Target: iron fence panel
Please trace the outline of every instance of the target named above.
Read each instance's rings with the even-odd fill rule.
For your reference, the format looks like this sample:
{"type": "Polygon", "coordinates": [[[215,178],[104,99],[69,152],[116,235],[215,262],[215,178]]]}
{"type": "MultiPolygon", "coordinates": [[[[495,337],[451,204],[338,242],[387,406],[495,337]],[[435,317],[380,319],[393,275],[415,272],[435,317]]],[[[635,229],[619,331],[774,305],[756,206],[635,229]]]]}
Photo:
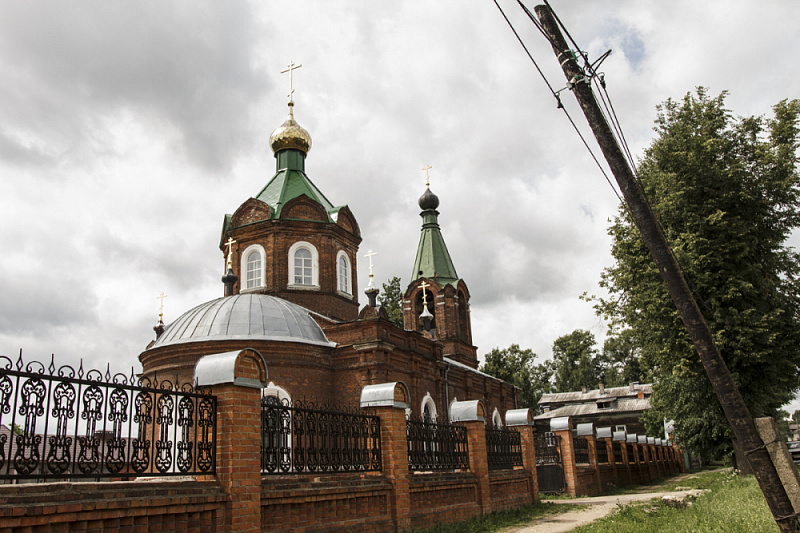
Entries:
{"type": "Polygon", "coordinates": [[[299,401],[291,402],[268,395],[261,400],[262,445],[261,450],[261,471],[266,474],[284,474],[314,472],[327,472],[331,473],[361,471],[381,471],[380,417],[362,411],[299,401]]]}
{"type": "Polygon", "coordinates": [[[490,471],[491,470],[512,469],[516,466],[523,466],[522,457],[521,436],[519,432],[505,428],[492,428],[486,427],[486,436],[487,460],[490,471]]]}
{"type": "Polygon", "coordinates": [[[408,465],[410,471],[433,471],[469,469],[469,454],[466,428],[448,423],[438,423],[429,419],[422,420],[408,419],[406,423],[408,454],[408,465]]]}
{"type": "Polygon", "coordinates": [[[214,474],[216,466],[216,397],[207,389],[175,384],[167,380],[150,382],[147,378],[138,379],[135,375],[111,374],[109,366],[104,374],[97,370],[84,371],[82,363],[77,370],[66,364],[56,368],[53,357],[48,368],[38,361],[24,362],[21,353],[16,363],[0,355],[0,480],[35,479],[45,481],[113,477],[128,479],[141,475],[156,476],[214,474]]]}

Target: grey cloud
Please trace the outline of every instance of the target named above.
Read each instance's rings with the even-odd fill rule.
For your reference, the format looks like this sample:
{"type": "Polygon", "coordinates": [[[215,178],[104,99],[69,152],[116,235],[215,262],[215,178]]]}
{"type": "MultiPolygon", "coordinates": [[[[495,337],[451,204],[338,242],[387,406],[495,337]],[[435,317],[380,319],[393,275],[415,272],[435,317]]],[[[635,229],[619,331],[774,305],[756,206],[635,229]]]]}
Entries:
{"type": "MultiPolygon", "coordinates": [[[[40,137],[46,143],[67,151],[87,149],[91,118],[127,109],[177,131],[177,144],[191,162],[214,172],[227,169],[238,152],[252,146],[254,137],[248,112],[268,87],[265,75],[256,68],[254,53],[261,40],[248,5],[242,1],[214,4],[172,3],[166,10],[163,2],[111,3],[96,1],[78,11],[72,3],[16,2],[5,4],[0,23],[0,62],[6,75],[15,82],[0,89],[0,114],[8,129],[19,129],[24,135],[40,137]]],[[[18,142],[19,150],[28,149],[18,142]]]]}

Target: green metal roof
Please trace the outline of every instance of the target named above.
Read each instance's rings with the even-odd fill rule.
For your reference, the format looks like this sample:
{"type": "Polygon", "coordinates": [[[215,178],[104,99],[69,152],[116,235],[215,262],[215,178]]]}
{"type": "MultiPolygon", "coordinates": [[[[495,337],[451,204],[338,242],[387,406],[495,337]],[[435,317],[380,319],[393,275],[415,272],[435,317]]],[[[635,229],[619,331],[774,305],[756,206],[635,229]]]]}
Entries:
{"type": "Polygon", "coordinates": [[[459,279],[438,224],[438,212],[434,210],[426,210],[421,213],[423,220],[422,230],[410,283],[422,278],[435,279],[441,286],[450,285],[455,286],[459,279]]]}
{"type": "Polygon", "coordinates": [[[327,213],[334,209],[333,205],[313,183],[304,172],[304,163],[305,155],[298,150],[288,149],[279,152],[276,156],[278,169],[273,177],[261,191],[256,195],[256,199],[267,203],[272,210],[271,219],[279,218],[283,207],[287,202],[304,194],[321,205],[327,213]]]}

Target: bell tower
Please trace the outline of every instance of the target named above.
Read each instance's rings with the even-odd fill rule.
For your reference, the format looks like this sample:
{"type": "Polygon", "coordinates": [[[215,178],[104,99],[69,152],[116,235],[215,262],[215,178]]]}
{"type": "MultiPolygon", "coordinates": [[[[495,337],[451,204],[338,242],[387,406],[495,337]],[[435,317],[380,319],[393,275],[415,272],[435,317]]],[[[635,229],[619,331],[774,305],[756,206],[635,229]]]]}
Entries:
{"type": "Polygon", "coordinates": [[[444,344],[444,356],[477,369],[478,365],[477,351],[472,342],[469,302],[470,296],[466,283],[458,276],[440,229],[438,218],[439,199],[431,190],[427,172],[431,167],[426,164],[426,189],[419,201],[423,223],[410,283],[403,298],[404,329],[416,330],[444,344]]]}

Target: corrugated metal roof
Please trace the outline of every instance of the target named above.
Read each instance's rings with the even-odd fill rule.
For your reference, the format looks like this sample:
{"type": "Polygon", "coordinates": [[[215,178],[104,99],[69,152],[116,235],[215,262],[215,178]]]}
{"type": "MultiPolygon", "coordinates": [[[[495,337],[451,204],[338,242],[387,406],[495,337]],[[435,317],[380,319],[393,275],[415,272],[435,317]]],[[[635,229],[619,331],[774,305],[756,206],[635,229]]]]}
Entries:
{"type": "Polygon", "coordinates": [[[618,398],[611,408],[600,409],[595,402],[587,403],[566,405],[536,416],[534,420],[544,420],[559,417],[578,417],[596,415],[616,415],[628,413],[632,414],[639,413],[650,408],[650,402],[648,398],[643,399],[631,398],[618,398]]]}
{"type": "Polygon", "coordinates": [[[630,385],[621,387],[617,387],[605,388],[604,394],[601,394],[599,389],[588,390],[585,394],[581,391],[543,394],[539,402],[540,405],[558,403],[568,403],[591,402],[608,398],[636,397],[641,390],[648,397],[652,392],[652,384],[635,384],[633,391],[630,385]]]}

